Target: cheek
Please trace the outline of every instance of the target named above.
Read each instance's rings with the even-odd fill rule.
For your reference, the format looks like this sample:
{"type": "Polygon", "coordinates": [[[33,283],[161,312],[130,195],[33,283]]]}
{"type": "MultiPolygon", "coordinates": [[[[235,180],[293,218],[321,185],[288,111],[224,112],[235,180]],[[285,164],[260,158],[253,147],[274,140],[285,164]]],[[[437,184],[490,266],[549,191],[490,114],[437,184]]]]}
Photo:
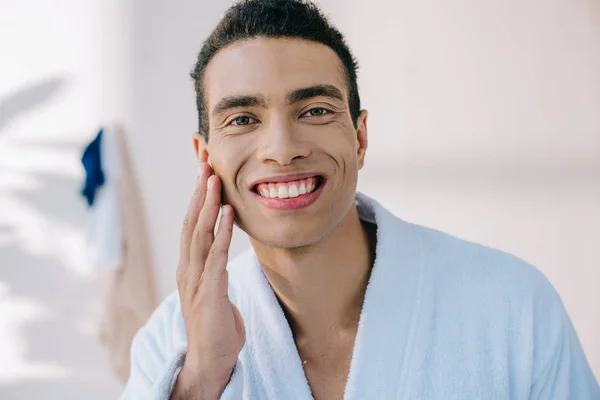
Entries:
{"type": "Polygon", "coordinates": [[[225,140],[209,145],[208,151],[209,155],[208,160],[213,169],[214,173],[221,178],[225,192],[232,195],[236,188],[236,180],[241,169],[245,164],[248,158],[248,150],[247,146],[239,145],[236,140],[225,140]]]}
{"type": "MultiPolygon", "coordinates": [[[[344,127],[340,129],[333,130],[326,135],[322,135],[320,139],[320,146],[332,157],[340,164],[357,163],[358,159],[357,152],[357,146],[356,133],[347,127],[344,127]]],[[[347,164],[346,167],[350,167],[347,164]]]]}
{"type": "Polygon", "coordinates": [[[230,168],[231,164],[225,161],[230,158],[231,152],[226,146],[214,145],[208,145],[208,162],[211,166],[215,174],[220,177],[223,182],[227,182],[230,178],[231,173],[230,168]]]}

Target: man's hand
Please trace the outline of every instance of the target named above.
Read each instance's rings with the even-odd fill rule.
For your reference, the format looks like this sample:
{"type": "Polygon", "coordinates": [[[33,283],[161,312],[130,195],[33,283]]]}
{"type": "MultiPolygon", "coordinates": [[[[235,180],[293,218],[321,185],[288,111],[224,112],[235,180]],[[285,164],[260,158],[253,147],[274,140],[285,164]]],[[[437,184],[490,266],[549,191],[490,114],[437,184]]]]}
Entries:
{"type": "Polygon", "coordinates": [[[240,312],[228,297],[228,275],[226,268],[233,227],[233,208],[229,205],[223,205],[221,218],[216,236],[214,230],[220,207],[221,197],[221,183],[219,177],[215,176],[207,163],[202,163],[199,167],[197,186],[184,222],[180,245],[180,258],[177,270],[177,282],[181,305],[187,336],[187,355],[171,399],[218,399],[229,381],[239,353],[245,342],[245,330],[240,312]]]}

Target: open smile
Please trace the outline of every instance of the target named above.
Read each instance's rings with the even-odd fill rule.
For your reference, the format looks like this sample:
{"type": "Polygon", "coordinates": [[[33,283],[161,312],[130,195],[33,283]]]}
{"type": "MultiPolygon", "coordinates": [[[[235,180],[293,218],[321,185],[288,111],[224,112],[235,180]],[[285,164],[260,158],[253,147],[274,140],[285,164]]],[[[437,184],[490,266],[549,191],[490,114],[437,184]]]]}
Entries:
{"type": "Polygon", "coordinates": [[[303,175],[274,177],[263,180],[253,185],[251,190],[254,195],[260,200],[262,204],[270,208],[281,210],[293,210],[306,207],[315,202],[321,193],[326,181],[324,175],[314,174],[305,174],[303,175]]]}

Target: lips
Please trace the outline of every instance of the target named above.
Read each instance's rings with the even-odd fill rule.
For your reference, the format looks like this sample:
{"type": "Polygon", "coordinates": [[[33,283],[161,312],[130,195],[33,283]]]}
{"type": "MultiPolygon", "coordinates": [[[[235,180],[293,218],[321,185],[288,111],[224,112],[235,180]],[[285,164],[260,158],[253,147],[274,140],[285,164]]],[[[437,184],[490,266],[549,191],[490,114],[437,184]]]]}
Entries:
{"type": "Polygon", "coordinates": [[[250,186],[250,190],[263,205],[269,208],[279,210],[295,210],[307,207],[316,201],[322,192],[326,182],[324,175],[312,173],[304,174],[272,177],[260,180],[255,182],[250,186]]]}

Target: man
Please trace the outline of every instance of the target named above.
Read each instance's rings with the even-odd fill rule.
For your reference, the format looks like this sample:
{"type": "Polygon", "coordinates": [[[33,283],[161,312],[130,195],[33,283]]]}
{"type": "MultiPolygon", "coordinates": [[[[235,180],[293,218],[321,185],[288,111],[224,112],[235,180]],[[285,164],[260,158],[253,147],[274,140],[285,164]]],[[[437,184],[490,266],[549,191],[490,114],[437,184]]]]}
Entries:
{"type": "Polygon", "coordinates": [[[137,335],[131,348],[132,368],[123,399],[581,399],[600,399],[600,393],[570,321],[555,290],[537,270],[516,257],[397,219],[371,198],[356,193],[358,171],[363,165],[367,148],[367,111],[361,110],[356,80],[356,63],[341,34],[331,26],[313,4],[296,0],[248,0],[231,7],[201,49],[193,74],[200,124],[193,144],[200,163],[197,187],[184,222],[177,275],[178,291],[164,301],[137,335]],[[252,248],[228,263],[228,252],[234,222],[250,236],[252,248]],[[213,235],[220,207],[223,214],[213,235]]]}

